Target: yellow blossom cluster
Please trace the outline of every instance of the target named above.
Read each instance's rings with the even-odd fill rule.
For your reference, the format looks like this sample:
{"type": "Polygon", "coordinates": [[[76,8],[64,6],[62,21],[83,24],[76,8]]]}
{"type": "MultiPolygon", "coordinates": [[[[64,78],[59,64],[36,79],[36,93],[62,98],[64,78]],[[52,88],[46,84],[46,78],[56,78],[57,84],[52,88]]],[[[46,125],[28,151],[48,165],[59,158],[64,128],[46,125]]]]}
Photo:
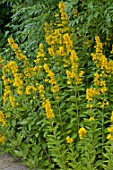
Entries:
{"type": "Polygon", "coordinates": [[[21,95],[23,94],[22,88],[23,86],[23,80],[22,82],[23,75],[22,73],[18,73],[19,69],[18,71],[18,67],[15,61],[10,61],[10,62],[3,66],[2,72],[3,74],[2,78],[4,82],[5,87],[4,91],[4,95],[3,98],[4,102],[6,101],[5,97],[7,93],[7,98],[8,96],[8,94],[11,92],[10,85],[14,85],[12,86],[17,87],[17,93],[21,95]],[[7,72],[9,76],[10,74],[11,80],[10,78],[6,79],[5,74],[7,74],[7,72]]]}
{"type": "Polygon", "coordinates": [[[110,125],[112,126],[108,128],[108,131],[112,133],[113,131],[113,125],[110,125]]]}
{"type": "Polygon", "coordinates": [[[71,62],[71,67],[72,71],[66,70],[67,80],[67,84],[71,84],[72,82],[71,78],[72,79],[75,79],[75,84],[82,84],[82,77],[84,73],[85,72],[81,70],[79,73],[78,70],[79,63],[78,62],[78,58],[76,54],[75,50],[71,50],[70,60],[71,62]]]}
{"type": "MultiPolygon", "coordinates": [[[[99,74],[97,70],[94,74],[94,87],[88,88],[86,91],[86,98],[88,102],[92,101],[95,97],[96,96],[100,95],[101,93],[103,96],[103,98],[101,98],[102,102],[100,101],[99,100],[98,104],[100,108],[104,108],[105,105],[109,105],[109,103],[106,99],[105,94],[107,93],[107,89],[106,85],[105,78],[107,75],[106,76],[105,71],[100,71],[100,72],[99,74]]],[[[92,104],[90,102],[89,107],[92,108],[90,105],[92,104]]]]}
{"type": "Polygon", "coordinates": [[[91,53],[92,59],[94,61],[95,61],[96,66],[101,69],[104,70],[105,69],[107,73],[113,74],[113,61],[111,60],[108,61],[108,60],[104,54],[103,55],[103,50],[102,49],[103,45],[100,40],[99,36],[96,36],[95,39],[96,43],[95,47],[96,51],[95,53],[91,53]]]}
{"type": "Polygon", "coordinates": [[[72,82],[71,77],[72,79],[72,75],[71,71],[67,70],[66,69],[67,80],[67,84],[71,84],[72,82]]]}
{"type": "Polygon", "coordinates": [[[3,113],[4,112],[0,111],[0,121],[2,124],[2,126],[6,126],[6,122],[5,118],[6,118],[3,113]]]}
{"type": "Polygon", "coordinates": [[[79,134],[79,138],[81,139],[85,136],[87,131],[86,130],[85,128],[81,127],[78,132],[79,134]]]}
{"type": "Polygon", "coordinates": [[[15,106],[15,100],[14,96],[10,95],[9,98],[10,101],[13,109],[15,106]]]}
{"type": "Polygon", "coordinates": [[[68,136],[66,138],[66,142],[68,143],[72,143],[73,141],[73,139],[68,136]]]}
{"type": "Polygon", "coordinates": [[[113,54],[113,43],[112,45],[112,51],[111,49],[110,53],[113,54]]]}
{"type": "Polygon", "coordinates": [[[78,10],[75,10],[73,13],[73,18],[76,18],[78,15],[78,10]]]}
{"type": "Polygon", "coordinates": [[[46,117],[49,119],[51,119],[55,117],[54,114],[53,109],[52,111],[51,105],[49,99],[46,99],[45,103],[46,117]]]}
{"type": "MultiPolygon", "coordinates": [[[[86,98],[88,102],[92,101],[95,97],[101,94],[104,95],[108,92],[107,91],[106,83],[104,79],[106,77],[106,73],[105,75],[104,71],[102,71],[101,74],[98,74],[98,72],[94,73],[94,87],[93,87],[86,89],[86,98]]],[[[105,95],[104,98],[103,97],[102,102],[99,101],[98,103],[100,108],[104,108],[105,105],[109,105],[109,103],[110,102],[106,101],[105,95]]],[[[91,102],[89,106],[91,109],[91,102]]]]}
{"type": "Polygon", "coordinates": [[[86,98],[88,101],[88,102],[92,100],[93,100],[93,99],[95,96],[100,94],[100,91],[99,91],[95,88],[90,87],[92,88],[87,88],[86,91],[86,98]]]}
{"type": "Polygon", "coordinates": [[[17,88],[18,94],[22,94],[21,88],[23,83],[22,80],[22,74],[20,73],[18,73],[18,67],[15,61],[11,61],[9,62],[5,65],[4,63],[2,71],[3,74],[2,79],[4,81],[4,85],[5,85],[4,89],[3,100],[5,104],[7,100],[9,96],[9,95],[11,92],[11,88],[12,86],[16,86],[17,88]],[[7,73],[9,75],[8,78],[6,77],[7,73]]]}
{"type": "Polygon", "coordinates": [[[33,86],[32,85],[28,85],[26,88],[26,94],[30,94],[34,93],[37,89],[33,86]]]}
{"type": "Polygon", "coordinates": [[[66,45],[67,51],[68,53],[71,52],[71,51],[73,47],[73,43],[71,39],[70,38],[69,34],[67,33],[63,35],[64,42],[66,45]]]}
{"type": "Polygon", "coordinates": [[[42,98],[42,107],[45,107],[45,102],[46,100],[45,95],[44,84],[43,86],[42,84],[38,86],[38,89],[40,94],[42,98]]]}
{"type": "Polygon", "coordinates": [[[65,9],[66,7],[64,2],[59,2],[59,7],[61,15],[62,25],[67,25],[68,23],[68,16],[66,12],[65,13],[65,9]]]}
{"type": "Polygon", "coordinates": [[[4,58],[3,60],[2,56],[0,56],[0,64],[4,63],[4,58]]]}
{"type": "Polygon", "coordinates": [[[99,101],[98,103],[100,108],[104,108],[104,107],[109,105],[109,103],[106,98],[102,98],[102,102],[99,101]]]}
{"type": "Polygon", "coordinates": [[[113,141],[113,125],[112,123],[111,127],[108,128],[108,132],[109,132],[111,133],[107,135],[107,139],[110,139],[108,140],[113,141]]]}
{"type": "Polygon", "coordinates": [[[104,77],[108,76],[103,72],[100,74],[97,73],[97,71],[94,75],[94,85],[97,86],[100,88],[100,91],[103,95],[107,90],[106,83],[104,79],[104,77]],[[100,86],[101,87],[99,87],[99,86],[100,86]]]}
{"type": "Polygon", "coordinates": [[[51,89],[53,93],[59,92],[59,87],[55,78],[55,76],[53,72],[52,72],[47,64],[44,64],[44,66],[45,72],[46,72],[48,77],[50,77],[49,84],[50,82],[53,86],[52,89],[51,89]]]}
{"type": "Polygon", "coordinates": [[[42,67],[40,66],[37,66],[33,67],[24,67],[24,76],[30,78],[36,75],[40,72],[42,67]]]}
{"type": "Polygon", "coordinates": [[[107,135],[107,139],[108,139],[113,142],[113,112],[112,110],[111,117],[111,125],[108,129],[109,134],[107,135]]]}
{"type": "Polygon", "coordinates": [[[113,112],[112,110],[111,117],[111,121],[113,124],[113,112]]]}
{"type": "Polygon", "coordinates": [[[5,65],[3,65],[2,70],[2,72],[3,74],[7,72],[7,73],[11,73],[14,74],[18,72],[18,67],[15,61],[11,61],[5,65]]]}
{"type": "MultiPolygon", "coordinates": [[[[60,56],[58,57],[62,56],[62,59],[64,63],[65,68],[69,63],[69,61],[67,61],[68,54],[67,49],[69,49],[70,50],[72,46],[72,42],[68,33],[66,32],[69,32],[68,23],[68,17],[66,12],[65,11],[65,6],[64,2],[60,2],[59,5],[60,12],[61,16],[61,21],[58,22],[58,23],[55,24],[54,25],[55,25],[55,29],[53,29],[53,25],[50,24],[50,25],[47,23],[45,23],[45,34],[46,32],[45,37],[46,41],[49,46],[48,49],[48,53],[54,58],[60,56]],[[60,24],[59,22],[62,22],[60,24]],[[68,42],[67,40],[68,38],[68,42]]],[[[57,17],[60,15],[57,15],[59,14],[55,15],[57,17]]]]}
{"type": "Polygon", "coordinates": [[[42,43],[40,43],[39,46],[36,58],[37,59],[33,61],[36,63],[39,63],[44,60],[47,60],[47,58],[44,58],[45,54],[44,49],[44,47],[42,43]]]}
{"type": "Polygon", "coordinates": [[[5,136],[1,134],[0,135],[0,143],[4,144],[5,138],[5,136]]]}
{"type": "Polygon", "coordinates": [[[90,117],[89,119],[90,123],[92,121],[94,121],[94,117],[90,117]]]}
{"type": "Polygon", "coordinates": [[[20,60],[26,59],[26,56],[22,54],[22,52],[19,48],[17,43],[15,43],[13,38],[9,38],[8,41],[12,48],[15,52],[16,55],[19,61],[20,60]]]}
{"type": "Polygon", "coordinates": [[[2,76],[2,79],[4,83],[4,93],[2,98],[4,103],[7,103],[7,100],[9,95],[11,91],[9,84],[9,83],[8,79],[4,76],[2,76]]]}
{"type": "Polygon", "coordinates": [[[22,90],[23,86],[23,79],[22,81],[23,75],[20,73],[16,74],[14,74],[13,86],[16,86],[17,88],[17,93],[20,95],[24,94],[23,93],[23,88],[22,90]]]}
{"type": "Polygon", "coordinates": [[[30,77],[28,78],[32,77],[33,68],[29,67],[25,67],[24,70],[24,76],[26,77],[30,77]]]}
{"type": "Polygon", "coordinates": [[[111,141],[113,141],[113,135],[109,134],[107,135],[107,139],[109,139],[111,141]]]}
{"type": "Polygon", "coordinates": [[[62,33],[60,28],[52,29],[50,25],[47,23],[46,23],[44,28],[45,30],[45,35],[46,43],[49,45],[48,50],[48,54],[51,54],[49,55],[53,57],[53,58],[57,55],[61,53],[62,53],[63,56],[63,52],[64,53],[62,49],[59,50],[59,45],[60,47],[63,43],[62,38],[62,33]]]}

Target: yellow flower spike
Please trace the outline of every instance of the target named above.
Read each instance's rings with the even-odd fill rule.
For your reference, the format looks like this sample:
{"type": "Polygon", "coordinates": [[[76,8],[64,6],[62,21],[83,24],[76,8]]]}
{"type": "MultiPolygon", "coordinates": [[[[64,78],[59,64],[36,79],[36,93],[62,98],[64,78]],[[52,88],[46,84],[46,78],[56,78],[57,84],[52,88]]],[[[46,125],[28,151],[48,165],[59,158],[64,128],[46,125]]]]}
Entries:
{"type": "Polygon", "coordinates": [[[48,119],[51,119],[55,117],[52,109],[51,106],[49,99],[46,99],[45,105],[46,115],[48,119]]]}
{"type": "Polygon", "coordinates": [[[41,83],[41,86],[40,84],[38,88],[39,92],[40,93],[45,93],[44,87],[41,83]]]}
{"type": "Polygon", "coordinates": [[[6,124],[5,118],[6,118],[3,113],[4,112],[0,111],[0,122],[1,122],[3,127],[7,125],[6,124]]]}
{"type": "Polygon", "coordinates": [[[89,121],[93,121],[94,119],[94,117],[90,117],[89,120],[89,121]]]}
{"type": "Polygon", "coordinates": [[[111,121],[113,124],[113,112],[112,110],[111,117],[111,121]]]}
{"type": "Polygon", "coordinates": [[[79,134],[79,138],[81,139],[85,136],[87,132],[85,128],[81,127],[83,128],[80,128],[78,132],[79,134]]]}
{"type": "Polygon", "coordinates": [[[54,50],[51,46],[51,48],[48,48],[48,52],[53,58],[55,54],[54,51],[54,50]]]}
{"type": "Polygon", "coordinates": [[[66,138],[66,142],[68,143],[72,143],[73,141],[73,139],[68,136],[66,138]]]}
{"type": "Polygon", "coordinates": [[[64,2],[62,1],[60,2],[59,3],[59,8],[60,10],[64,10],[66,7],[64,2]]]}
{"type": "Polygon", "coordinates": [[[47,64],[44,64],[44,68],[46,72],[50,72],[48,71],[50,70],[47,64]]]}
{"type": "Polygon", "coordinates": [[[13,96],[9,96],[10,101],[13,108],[15,107],[15,98],[13,96]]]}
{"type": "Polygon", "coordinates": [[[1,134],[0,135],[0,143],[4,144],[5,138],[5,136],[1,134]]]}

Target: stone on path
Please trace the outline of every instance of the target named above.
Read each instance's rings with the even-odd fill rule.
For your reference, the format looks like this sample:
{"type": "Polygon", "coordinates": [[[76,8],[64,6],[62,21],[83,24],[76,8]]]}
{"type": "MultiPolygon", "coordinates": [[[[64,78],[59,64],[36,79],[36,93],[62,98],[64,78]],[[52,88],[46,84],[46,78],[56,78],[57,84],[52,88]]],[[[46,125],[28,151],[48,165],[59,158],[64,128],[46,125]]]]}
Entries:
{"type": "Polygon", "coordinates": [[[29,169],[25,166],[21,165],[21,162],[19,161],[14,161],[14,158],[11,156],[7,154],[0,154],[0,170],[27,170],[29,169]]]}

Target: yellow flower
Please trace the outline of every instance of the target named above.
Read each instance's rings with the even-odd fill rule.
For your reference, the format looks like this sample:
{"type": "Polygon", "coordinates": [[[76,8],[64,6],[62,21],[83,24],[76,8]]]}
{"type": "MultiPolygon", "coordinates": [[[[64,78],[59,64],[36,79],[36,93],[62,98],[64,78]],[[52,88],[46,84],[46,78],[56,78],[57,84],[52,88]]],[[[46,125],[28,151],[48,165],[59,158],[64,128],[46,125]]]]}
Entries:
{"type": "Polygon", "coordinates": [[[73,12],[73,16],[74,18],[78,16],[78,10],[76,10],[73,12]]]}
{"type": "Polygon", "coordinates": [[[39,85],[38,89],[39,91],[39,93],[45,93],[44,88],[44,86],[43,85],[39,85]]]}
{"type": "Polygon", "coordinates": [[[111,122],[113,122],[113,112],[112,110],[111,117],[111,122]]]}
{"type": "Polygon", "coordinates": [[[60,15],[57,13],[55,13],[55,17],[58,17],[60,15]]]}
{"type": "Polygon", "coordinates": [[[51,90],[52,90],[53,93],[55,93],[59,91],[59,87],[60,86],[56,85],[54,86],[53,86],[51,90]]]}
{"type": "Polygon", "coordinates": [[[101,91],[101,93],[105,93],[107,90],[107,88],[105,86],[100,89],[101,91]]]}
{"type": "Polygon", "coordinates": [[[26,94],[30,94],[36,91],[37,90],[34,86],[30,86],[30,85],[26,87],[26,94]]]}
{"type": "Polygon", "coordinates": [[[14,81],[13,86],[17,86],[18,87],[22,85],[23,83],[23,82],[19,77],[15,77],[14,81]]]}
{"type": "Polygon", "coordinates": [[[113,141],[113,137],[110,133],[109,135],[108,133],[107,138],[108,139],[111,141],[113,141]]]}
{"type": "Polygon", "coordinates": [[[68,136],[66,138],[67,143],[72,143],[73,141],[73,139],[68,136]]]}
{"type": "Polygon", "coordinates": [[[89,121],[93,121],[94,119],[94,117],[90,117],[89,120],[89,121]]]}
{"type": "Polygon", "coordinates": [[[19,86],[17,90],[17,92],[20,96],[21,94],[22,96],[23,92],[21,88],[21,86],[19,86]]]}
{"type": "Polygon", "coordinates": [[[112,126],[108,128],[108,130],[109,132],[113,132],[113,125],[110,125],[112,126]]]}
{"type": "Polygon", "coordinates": [[[9,96],[10,101],[13,108],[15,105],[15,98],[13,96],[9,96]]]}
{"type": "Polygon", "coordinates": [[[67,52],[71,52],[73,46],[73,42],[72,42],[68,33],[67,33],[63,35],[64,43],[66,44],[67,52]]]}
{"type": "Polygon", "coordinates": [[[60,2],[59,3],[59,9],[64,10],[66,7],[64,2],[62,1],[60,2]]]}
{"type": "Polygon", "coordinates": [[[77,61],[78,61],[78,58],[76,53],[75,50],[71,50],[71,54],[70,59],[73,64],[74,60],[77,61]]]}
{"type": "Polygon", "coordinates": [[[80,128],[78,132],[79,134],[80,139],[81,139],[85,136],[86,132],[86,129],[82,127],[83,128],[80,128]]]}
{"type": "Polygon", "coordinates": [[[55,54],[54,51],[54,50],[51,46],[51,48],[48,48],[48,52],[53,58],[55,54]]]}
{"type": "Polygon", "coordinates": [[[50,70],[47,64],[44,64],[44,68],[46,72],[50,72],[48,71],[50,70]]]}
{"type": "Polygon", "coordinates": [[[4,144],[5,136],[1,134],[0,135],[0,143],[4,144]]]}
{"type": "Polygon", "coordinates": [[[3,115],[2,111],[0,111],[0,122],[1,122],[3,127],[7,125],[6,124],[4,113],[3,115]]]}
{"type": "Polygon", "coordinates": [[[86,106],[86,108],[93,108],[93,105],[90,103],[89,102],[86,106]]]}
{"type": "Polygon", "coordinates": [[[21,53],[16,53],[16,54],[18,58],[18,60],[21,60],[27,57],[21,53]]]}
{"type": "Polygon", "coordinates": [[[80,71],[79,76],[82,77],[84,73],[84,71],[80,71]]]}
{"type": "Polygon", "coordinates": [[[87,88],[86,91],[86,99],[89,101],[93,100],[93,97],[100,94],[99,90],[95,88],[90,87],[92,88],[87,88]]]}
{"type": "Polygon", "coordinates": [[[8,38],[8,40],[9,44],[13,44],[14,43],[14,39],[12,38],[8,38]]]}
{"type": "Polygon", "coordinates": [[[47,99],[45,105],[46,115],[48,119],[50,119],[54,118],[54,114],[52,109],[51,106],[49,99],[47,99]]]}

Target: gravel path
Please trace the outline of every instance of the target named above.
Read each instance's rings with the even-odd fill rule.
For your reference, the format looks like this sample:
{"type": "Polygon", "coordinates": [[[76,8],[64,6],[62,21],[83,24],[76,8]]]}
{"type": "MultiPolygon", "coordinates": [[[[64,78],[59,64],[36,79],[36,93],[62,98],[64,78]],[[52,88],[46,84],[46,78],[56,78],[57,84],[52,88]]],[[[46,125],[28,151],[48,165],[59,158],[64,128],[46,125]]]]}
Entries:
{"type": "Polygon", "coordinates": [[[30,170],[25,166],[21,165],[21,162],[19,161],[14,161],[13,157],[7,154],[0,154],[0,170],[30,170]]]}

